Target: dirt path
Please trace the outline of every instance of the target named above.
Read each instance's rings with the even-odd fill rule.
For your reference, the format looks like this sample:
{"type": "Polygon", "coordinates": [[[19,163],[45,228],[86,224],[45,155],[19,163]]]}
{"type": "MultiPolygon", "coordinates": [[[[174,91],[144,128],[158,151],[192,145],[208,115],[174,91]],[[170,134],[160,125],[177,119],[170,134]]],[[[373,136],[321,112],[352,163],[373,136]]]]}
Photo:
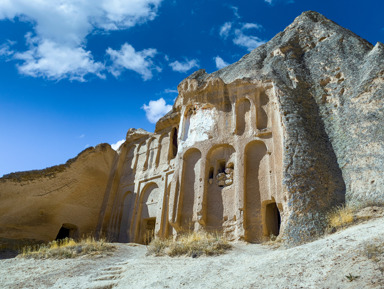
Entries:
{"type": "Polygon", "coordinates": [[[125,244],[118,244],[118,250],[111,256],[100,258],[85,258],[65,260],[36,260],[16,258],[0,260],[0,288],[7,288],[195,288],[384,288],[384,265],[384,255],[379,262],[368,258],[366,246],[371,243],[384,242],[384,218],[380,218],[350,228],[309,244],[289,249],[274,249],[261,245],[235,244],[234,249],[226,255],[215,257],[188,258],[152,257],[145,256],[146,246],[133,246],[125,244]],[[354,281],[349,281],[346,275],[357,277],[354,281]]]}

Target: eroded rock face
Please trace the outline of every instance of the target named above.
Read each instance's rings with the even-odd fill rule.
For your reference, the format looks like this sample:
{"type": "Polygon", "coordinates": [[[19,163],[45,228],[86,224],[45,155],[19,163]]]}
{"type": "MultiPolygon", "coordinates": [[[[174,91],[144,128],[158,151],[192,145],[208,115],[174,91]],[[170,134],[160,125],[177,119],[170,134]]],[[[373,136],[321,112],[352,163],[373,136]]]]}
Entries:
{"type": "MultiPolygon", "coordinates": [[[[98,212],[92,210],[94,229],[116,241],[148,243],[154,236],[167,237],[191,230],[217,231],[226,235],[229,239],[259,242],[277,234],[289,244],[297,244],[313,239],[324,231],[326,213],[334,206],[343,203],[384,202],[384,133],[382,123],[384,119],[384,45],[380,43],[374,46],[319,14],[311,11],[304,13],[282,32],[232,65],[211,74],[200,69],[178,85],[179,95],[171,111],[158,122],[154,133],[131,129],[113,162],[108,162],[103,173],[109,176],[105,190],[97,193],[98,212]]],[[[72,188],[64,188],[63,193],[70,202],[72,188]]],[[[23,181],[26,189],[31,185],[23,181]]],[[[0,182],[0,191],[5,188],[0,182]]]]}
{"type": "Polygon", "coordinates": [[[75,237],[94,233],[97,223],[101,205],[103,200],[110,172],[116,153],[108,144],[103,144],[93,148],[88,148],[66,164],[39,171],[24,172],[7,175],[0,179],[0,243],[3,238],[12,240],[29,239],[44,241],[54,240],[63,226],[68,236],[75,237]]]}

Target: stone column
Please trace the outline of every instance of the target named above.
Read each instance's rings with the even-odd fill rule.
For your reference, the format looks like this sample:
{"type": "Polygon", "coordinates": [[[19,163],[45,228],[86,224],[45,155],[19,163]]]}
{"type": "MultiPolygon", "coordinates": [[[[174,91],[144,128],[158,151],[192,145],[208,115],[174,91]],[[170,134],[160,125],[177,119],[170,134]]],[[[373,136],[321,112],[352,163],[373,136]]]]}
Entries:
{"type": "Polygon", "coordinates": [[[195,230],[197,230],[206,225],[206,205],[205,207],[206,201],[207,184],[206,167],[207,160],[206,156],[206,152],[204,151],[201,158],[199,172],[200,170],[199,183],[199,188],[196,195],[196,213],[195,226],[195,230]]]}

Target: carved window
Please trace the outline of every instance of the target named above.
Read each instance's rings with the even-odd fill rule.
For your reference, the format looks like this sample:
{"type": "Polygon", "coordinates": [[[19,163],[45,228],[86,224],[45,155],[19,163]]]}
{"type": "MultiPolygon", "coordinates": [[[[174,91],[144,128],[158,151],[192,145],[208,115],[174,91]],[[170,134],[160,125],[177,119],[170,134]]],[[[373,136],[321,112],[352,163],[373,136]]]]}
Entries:
{"type": "Polygon", "coordinates": [[[209,177],[207,178],[212,179],[213,179],[214,175],[214,169],[212,166],[209,171],[209,177]]]}
{"type": "Polygon", "coordinates": [[[222,173],[226,172],[225,171],[226,160],[225,162],[225,160],[218,160],[217,165],[217,174],[222,173]]]}
{"type": "Polygon", "coordinates": [[[175,126],[172,130],[171,137],[171,144],[170,155],[170,159],[172,159],[176,157],[178,150],[178,139],[177,141],[178,132],[176,127],[175,126]]]}

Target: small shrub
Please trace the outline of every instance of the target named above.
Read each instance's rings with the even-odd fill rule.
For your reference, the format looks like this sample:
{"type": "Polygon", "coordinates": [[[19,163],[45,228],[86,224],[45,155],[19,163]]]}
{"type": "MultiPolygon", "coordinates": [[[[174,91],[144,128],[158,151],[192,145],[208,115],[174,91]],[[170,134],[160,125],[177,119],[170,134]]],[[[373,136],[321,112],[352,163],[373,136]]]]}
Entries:
{"type": "Polygon", "coordinates": [[[228,250],[232,248],[232,245],[228,243],[228,241],[219,234],[212,234],[204,232],[194,232],[182,235],[176,240],[168,239],[163,240],[159,239],[155,239],[149,244],[148,249],[148,255],[152,255],[159,256],[167,255],[172,257],[177,256],[185,256],[198,257],[202,255],[212,256],[213,255],[219,255],[224,253],[228,250]]]}
{"type": "Polygon", "coordinates": [[[360,278],[360,276],[356,276],[351,274],[350,272],[349,275],[344,276],[351,282],[359,278],[360,278]]]}
{"type": "Polygon", "coordinates": [[[77,241],[68,238],[61,240],[51,242],[47,244],[44,244],[28,246],[21,248],[19,256],[26,258],[45,259],[50,258],[57,259],[74,258],[79,256],[91,254],[92,255],[101,254],[105,252],[109,252],[114,250],[115,248],[113,245],[109,244],[103,239],[97,240],[91,237],[90,237],[77,241]]]}
{"type": "Polygon", "coordinates": [[[332,230],[334,227],[335,229],[349,225],[354,222],[354,211],[352,207],[347,206],[343,205],[335,208],[328,214],[328,223],[332,230]]]}
{"type": "Polygon", "coordinates": [[[366,220],[375,217],[375,214],[368,210],[368,213],[363,211],[367,208],[373,207],[384,207],[384,202],[380,201],[366,201],[362,202],[358,202],[350,203],[346,205],[338,206],[334,208],[329,212],[327,216],[328,224],[328,232],[332,233],[337,231],[340,228],[344,228],[354,223],[366,220]]]}

